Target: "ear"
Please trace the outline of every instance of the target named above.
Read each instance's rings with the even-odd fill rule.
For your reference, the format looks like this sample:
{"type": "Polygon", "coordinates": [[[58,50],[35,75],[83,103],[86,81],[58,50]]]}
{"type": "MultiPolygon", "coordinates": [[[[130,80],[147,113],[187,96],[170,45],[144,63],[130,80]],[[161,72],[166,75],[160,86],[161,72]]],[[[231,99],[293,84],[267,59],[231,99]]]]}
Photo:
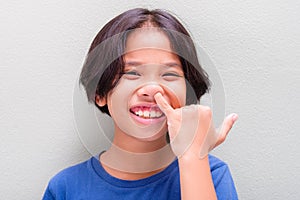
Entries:
{"type": "Polygon", "coordinates": [[[100,98],[97,94],[95,100],[95,101],[98,106],[101,107],[105,106],[107,102],[106,99],[107,98],[100,98]]]}

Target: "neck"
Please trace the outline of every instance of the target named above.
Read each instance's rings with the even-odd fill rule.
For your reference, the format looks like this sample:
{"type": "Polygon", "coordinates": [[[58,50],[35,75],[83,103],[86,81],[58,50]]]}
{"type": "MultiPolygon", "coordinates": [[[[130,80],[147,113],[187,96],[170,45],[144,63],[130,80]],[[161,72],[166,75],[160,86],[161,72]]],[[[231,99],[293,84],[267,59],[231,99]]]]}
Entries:
{"type": "Polygon", "coordinates": [[[176,157],[173,153],[172,149],[171,149],[170,145],[166,145],[166,146],[156,151],[144,153],[134,153],[126,151],[112,144],[108,151],[102,154],[100,158],[100,161],[105,170],[111,175],[118,178],[128,180],[135,180],[148,177],[163,170],[164,169],[173,162],[176,157]]]}
{"type": "Polygon", "coordinates": [[[142,140],[128,135],[122,132],[115,132],[114,140],[110,148],[104,153],[100,156],[100,161],[105,170],[110,174],[118,178],[129,180],[133,180],[147,177],[160,171],[167,167],[176,157],[173,152],[170,146],[166,141],[166,136],[164,135],[154,140],[142,140]]]}

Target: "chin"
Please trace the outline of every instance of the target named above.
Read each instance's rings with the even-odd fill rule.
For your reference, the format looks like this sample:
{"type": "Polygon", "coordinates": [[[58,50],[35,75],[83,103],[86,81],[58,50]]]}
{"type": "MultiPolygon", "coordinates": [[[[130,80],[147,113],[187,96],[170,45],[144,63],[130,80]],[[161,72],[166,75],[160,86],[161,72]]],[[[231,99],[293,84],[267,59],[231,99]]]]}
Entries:
{"type": "Polygon", "coordinates": [[[141,141],[147,142],[151,142],[163,140],[167,141],[166,138],[167,131],[163,131],[159,133],[157,133],[148,137],[134,137],[141,141]]]}

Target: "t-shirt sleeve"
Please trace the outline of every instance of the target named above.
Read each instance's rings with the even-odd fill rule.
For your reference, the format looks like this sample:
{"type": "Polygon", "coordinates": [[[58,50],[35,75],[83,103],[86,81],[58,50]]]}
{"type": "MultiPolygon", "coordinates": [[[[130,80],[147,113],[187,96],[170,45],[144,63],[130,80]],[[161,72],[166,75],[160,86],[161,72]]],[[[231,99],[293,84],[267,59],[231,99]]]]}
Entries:
{"type": "Polygon", "coordinates": [[[228,165],[222,161],[216,158],[211,156],[210,158],[210,162],[212,177],[218,200],[238,200],[238,196],[236,190],[233,179],[230,172],[228,165]]]}
{"type": "Polygon", "coordinates": [[[43,198],[42,200],[65,200],[66,198],[66,181],[67,177],[66,176],[66,172],[62,171],[53,177],[51,179],[49,182],[47,187],[44,193],[43,198]]]}
{"type": "Polygon", "coordinates": [[[55,200],[55,199],[51,191],[50,192],[50,188],[49,185],[48,185],[44,193],[42,200],[55,200]]]}

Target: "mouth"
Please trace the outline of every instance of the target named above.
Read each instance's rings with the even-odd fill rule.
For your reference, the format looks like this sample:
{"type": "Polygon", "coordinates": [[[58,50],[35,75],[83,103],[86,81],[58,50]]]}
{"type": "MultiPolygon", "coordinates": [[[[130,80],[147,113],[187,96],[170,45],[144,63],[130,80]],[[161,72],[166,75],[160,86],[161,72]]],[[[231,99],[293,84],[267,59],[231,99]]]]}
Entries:
{"type": "Polygon", "coordinates": [[[157,105],[154,105],[150,106],[135,106],[131,108],[130,107],[130,112],[134,115],[140,118],[147,119],[156,119],[160,118],[164,116],[164,114],[159,108],[157,105]]]}

